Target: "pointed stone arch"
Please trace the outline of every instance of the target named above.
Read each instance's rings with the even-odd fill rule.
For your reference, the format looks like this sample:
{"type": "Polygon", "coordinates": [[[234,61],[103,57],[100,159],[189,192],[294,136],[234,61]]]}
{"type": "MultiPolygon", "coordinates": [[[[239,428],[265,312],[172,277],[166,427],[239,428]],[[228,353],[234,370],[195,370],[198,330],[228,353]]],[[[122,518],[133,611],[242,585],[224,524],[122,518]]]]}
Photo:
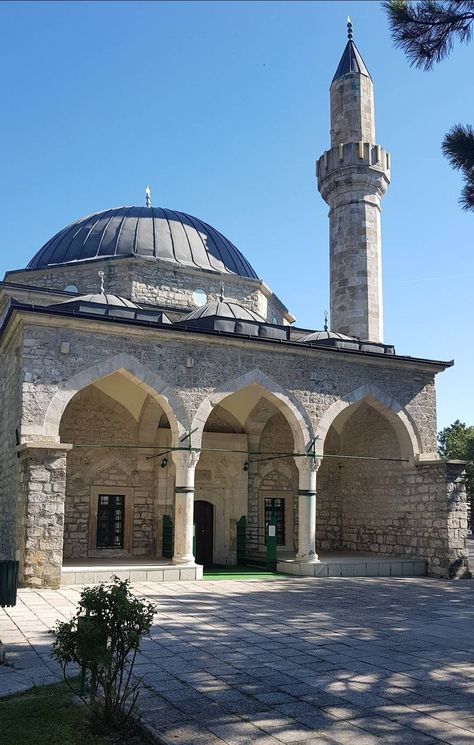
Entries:
{"type": "Polygon", "coordinates": [[[410,416],[398,401],[389,394],[373,384],[368,384],[358,388],[332,404],[321,417],[316,428],[316,447],[319,453],[324,451],[324,445],[329,428],[338,418],[341,425],[347,420],[358,403],[365,402],[381,413],[389,421],[396,433],[400,444],[402,457],[412,460],[419,456],[421,449],[421,440],[416,426],[410,416]]]}
{"type": "Polygon", "coordinates": [[[193,443],[196,447],[200,447],[205,424],[213,408],[229,396],[251,386],[257,386],[262,390],[262,394],[270,399],[285,417],[293,434],[295,450],[302,453],[313,437],[313,428],[308,414],[304,407],[292,394],[270,378],[259,369],[254,369],[219,386],[201,402],[194,417],[191,428],[197,430],[193,436],[193,443]]]}
{"type": "Polygon", "coordinates": [[[101,458],[94,464],[91,467],[88,474],[90,483],[94,484],[99,475],[102,475],[104,471],[111,470],[113,469],[114,473],[120,473],[128,485],[130,482],[130,473],[129,464],[124,458],[114,454],[110,454],[101,458]]]}
{"type": "Polygon", "coordinates": [[[274,473],[281,477],[283,477],[287,483],[288,490],[290,489],[292,484],[293,471],[289,464],[280,463],[276,467],[274,463],[262,464],[260,471],[254,476],[254,487],[257,492],[261,489],[262,485],[267,478],[274,473]]]}
{"type": "Polygon", "coordinates": [[[59,429],[62,416],[67,405],[76,393],[104,377],[119,372],[127,377],[159,402],[167,416],[170,423],[173,441],[177,443],[181,434],[188,429],[190,420],[181,398],[175,389],[159,376],[132,356],[126,353],[121,353],[113,357],[98,363],[77,373],[63,383],[53,396],[49,404],[43,423],[42,435],[49,439],[59,439],[59,429]]]}

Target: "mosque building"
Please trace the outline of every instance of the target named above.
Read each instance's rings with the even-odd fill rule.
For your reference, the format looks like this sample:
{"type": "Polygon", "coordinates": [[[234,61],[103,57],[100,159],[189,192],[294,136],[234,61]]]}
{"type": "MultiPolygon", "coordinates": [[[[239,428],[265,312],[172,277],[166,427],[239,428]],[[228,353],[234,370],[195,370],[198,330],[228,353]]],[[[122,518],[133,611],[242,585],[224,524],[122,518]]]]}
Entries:
{"type": "Polygon", "coordinates": [[[82,218],[58,232],[33,257],[26,268],[8,271],[0,285],[0,388],[3,408],[0,429],[0,558],[18,558],[23,586],[48,587],[107,579],[113,567],[118,575],[151,581],[201,578],[203,565],[237,565],[237,523],[245,524],[247,554],[264,555],[268,523],[275,522],[279,571],[314,576],[349,574],[468,576],[466,545],[466,501],[462,463],[441,460],[437,454],[435,376],[453,363],[402,356],[383,338],[380,203],[390,181],[390,154],[376,142],[372,79],[350,35],[330,88],[331,143],[317,162],[317,187],[330,209],[330,325],[321,330],[303,329],[231,241],[204,221],[182,212],[153,206],[147,189],[146,206],[110,208],[82,218]]]}

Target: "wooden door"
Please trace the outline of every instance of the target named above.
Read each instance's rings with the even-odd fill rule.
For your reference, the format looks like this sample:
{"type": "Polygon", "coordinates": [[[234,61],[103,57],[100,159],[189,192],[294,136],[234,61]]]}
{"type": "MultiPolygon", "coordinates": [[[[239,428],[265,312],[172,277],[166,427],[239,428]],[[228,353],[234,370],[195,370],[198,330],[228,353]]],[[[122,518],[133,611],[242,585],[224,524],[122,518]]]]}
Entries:
{"type": "Polygon", "coordinates": [[[195,544],[195,557],[196,563],[206,566],[212,565],[213,561],[214,520],[214,509],[212,503],[202,500],[196,500],[194,503],[195,544]]]}

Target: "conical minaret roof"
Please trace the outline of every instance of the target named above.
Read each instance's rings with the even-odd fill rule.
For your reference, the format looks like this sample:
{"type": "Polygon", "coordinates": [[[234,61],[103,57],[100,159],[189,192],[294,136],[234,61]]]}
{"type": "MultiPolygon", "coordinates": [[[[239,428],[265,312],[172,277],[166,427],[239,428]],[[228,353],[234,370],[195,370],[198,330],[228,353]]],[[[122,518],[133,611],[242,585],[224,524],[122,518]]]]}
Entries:
{"type": "Polygon", "coordinates": [[[368,77],[371,78],[370,74],[352,38],[352,24],[348,18],[347,29],[348,27],[348,41],[345,48],[333,79],[332,83],[346,74],[355,72],[368,77]]]}

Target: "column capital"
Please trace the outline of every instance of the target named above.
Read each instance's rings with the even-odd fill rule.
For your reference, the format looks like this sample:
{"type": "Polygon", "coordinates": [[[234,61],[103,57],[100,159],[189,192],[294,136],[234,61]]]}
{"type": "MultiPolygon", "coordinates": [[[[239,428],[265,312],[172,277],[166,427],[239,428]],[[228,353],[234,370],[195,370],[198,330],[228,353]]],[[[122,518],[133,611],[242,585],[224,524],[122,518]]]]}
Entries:
{"type": "Polygon", "coordinates": [[[183,450],[172,451],[171,455],[176,468],[177,481],[178,483],[178,474],[184,472],[194,471],[199,460],[200,453],[192,450],[183,450]]]}
{"type": "Polygon", "coordinates": [[[19,455],[27,454],[28,452],[43,451],[57,452],[60,453],[69,451],[73,448],[73,444],[63,443],[55,441],[41,440],[33,440],[21,444],[16,447],[16,450],[19,455]]]}
{"type": "Polygon", "coordinates": [[[309,455],[305,457],[295,458],[295,462],[299,472],[300,480],[309,475],[317,472],[322,462],[322,457],[315,457],[309,454],[309,455]]]}

